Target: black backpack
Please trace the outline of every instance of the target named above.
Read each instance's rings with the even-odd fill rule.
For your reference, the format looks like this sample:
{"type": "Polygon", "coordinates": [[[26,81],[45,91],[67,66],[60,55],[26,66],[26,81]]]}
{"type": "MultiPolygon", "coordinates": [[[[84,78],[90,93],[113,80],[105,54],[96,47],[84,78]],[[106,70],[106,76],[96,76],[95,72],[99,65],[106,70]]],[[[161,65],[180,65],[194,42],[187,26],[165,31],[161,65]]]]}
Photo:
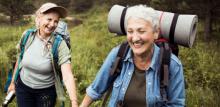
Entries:
{"type": "MultiPolygon", "coordinates": [[[[174,53],[177,57],[178,55],[178,46],[175,44],[171,44],[167,41],[165,40],[160,41],[160,38],[159,40],[155,42],[160,48],[160,60],[159,58],[160,68],[159,72],[160,78],[160,93],[163,101],[166,102],[168,101],[168,97],[167,95],[166,88],[168,87],[169,75],[169,69],[171,53],[174,53]],[[175,48],[170,48],[173,47],[175,48]]],[[[111,92],[112,92],[113,84],[114,81],[120,73],[122,68],[122,62],[123,60],[126,56],[130,47],[127,41],[124,41],[120,46],[119,50],[117,54],[116,60],[114,62],[112,67],[110,71],[110,75],[114,76],[114,77],[113,81],[112,81],[110,86],[105,94],[103,99],[102,106],[100,107],[105,107],[106,103],[111,92]]],[[[120,107],[120,105],[117,105],[117,107],[119,106],[120,107]]]]}

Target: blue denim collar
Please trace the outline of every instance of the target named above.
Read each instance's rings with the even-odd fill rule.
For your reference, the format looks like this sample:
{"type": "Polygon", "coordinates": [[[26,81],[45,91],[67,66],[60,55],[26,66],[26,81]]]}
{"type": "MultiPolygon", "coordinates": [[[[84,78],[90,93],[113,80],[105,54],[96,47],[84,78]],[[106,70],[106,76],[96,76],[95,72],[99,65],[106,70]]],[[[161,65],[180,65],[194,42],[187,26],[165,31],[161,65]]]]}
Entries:
{"type": "MultiPolygon", "coordinates": [[[[152,71],[156,71],[157,67],[159,63],[158,62],[159,58],[158,60],[159,57],[160,49],[156,44],[154,44],[154,48],[153,55],[149,69],[150,69],[150,68],[154,70],[152,71]]],[[[132,54],[132,50],[130,47],[128,53],[123,61],[126,61],[124,62],[129,61],[131,63],[133,63],[132,54]]]]}

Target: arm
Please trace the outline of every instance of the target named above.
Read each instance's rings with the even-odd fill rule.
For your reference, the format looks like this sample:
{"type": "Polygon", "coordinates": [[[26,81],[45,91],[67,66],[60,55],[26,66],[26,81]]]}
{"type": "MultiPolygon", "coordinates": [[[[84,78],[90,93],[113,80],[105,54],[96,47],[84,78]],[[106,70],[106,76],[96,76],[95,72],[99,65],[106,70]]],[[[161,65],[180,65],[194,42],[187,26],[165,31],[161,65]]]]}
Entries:
{"type": "Polygon", "coordinates": [[[80,107],[86,107],[90,106],[93,102],[94,101],[95,101],[101,98],[102,96],[110,85],[113,79],[113,75],[112,77],[109,72],[113,63],[115,60],[119,47],[113,49],[112,50],[108,55],[101,67],[99,71],[96,76],[95,80],[93,82],[86,90],[86,95],[83,100],[80,107]]]}
{"type": "Polygon", "coordinates": [[[93,101],[91,97],[86,94],[86,95],[83,100],[80,106],[81,107],[89,107],[92,103],[93,101]]]}
{"type": "MultiPolygon", "coordinates": [[[[17,68],[18,68],[18,62],[19,56],[17,56],[17,60],[13,69],[13,75],[11,81],[11,82],[8,88],[8,92],[13,91],[15,92],[15,85],[14,80],[17,68]]],[[[21,48],[20,50],[20,44],[27,31],[24,31],[22,34],[22,35],[16,47],[16,50],[17,48],[19,52],[17,53],[20,53],[21,48]]],[[[19,55],[21,54],[17,54],[19,55]]]]}
{"type": "Polygon", "coordinates": [[[71,64],[67,63],[68,64],[62,64],[61,66],[62,78],[63,76],[63,81],[65,85],[71,101],[72,107],[78,107],[77,101],[76,88],[75,82],[71,69],[71,64]]]}
{"type": "Polygon", "coordinates": [[[173,64],[171,61],[170,71],[171,75],[170,73],[170,78],[168,88],[168,98],[169,100],[167,104],[168,107],[184,107],[185,105],[185,89],[184,78],[182,65],[180,61],[176,58],[173,58],[178,60],[174,61],[176,60],[173,60],[173,64]]]}
{"type": "Polygon", "coordinates": [[[16,61],[16,63],[14,67],[13,74],[11,81],[11,82],[8,88],[8,92],[7,93],[11,92],[9,91],[14,91],[15,93],[15,86],[14,79],[16,71],[18,65],[18,61],[16,61]]]}

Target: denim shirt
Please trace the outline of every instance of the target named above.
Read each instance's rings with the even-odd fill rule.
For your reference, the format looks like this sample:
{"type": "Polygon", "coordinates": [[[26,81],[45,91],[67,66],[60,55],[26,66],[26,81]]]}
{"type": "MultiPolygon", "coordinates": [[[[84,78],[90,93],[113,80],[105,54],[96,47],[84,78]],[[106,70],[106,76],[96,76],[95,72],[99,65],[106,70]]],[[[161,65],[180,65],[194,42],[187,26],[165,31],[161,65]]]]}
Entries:
{"type": "MultiPolygon", "coordinates": [[[[182,64],[176,56],[172,54],[171,57],[170,65],[169,70],[169,84],[167,90],[168,100],[169,100],[166,104],[162,100],[160,93],[160,78],[158,74],[159,66],[159,60],[160,48],[154,44],[154,50],[153,55],[150,66],[146,71],[146,99],[147,107],[160,107],[165,104],[165,107],[181,107],[185,106],[185,91],[184,80],[182,64]]],[[[116,59],[119,48],[119,46],[115,47],[117,48],[113,48],[107,57],[99,71],[95,79],[92,84],[88,87],[86,91],[89,96],[94,100],[100,99],[110,85],[113,78],[113,76],[111,76],[109,72],[114,61],[116,59]]],[[[120,75],[118,76],[117,77],[113,83],[113,88],[112,93],[108,106],[111,107],[116,107],[118,101],[123,101],[125,94],[130,82],[132,75],[134,71],[134,63],[132,57],[132,50],[130,49],[127,54],[125,59],[123,60],[122,69],[120,75]]]]}

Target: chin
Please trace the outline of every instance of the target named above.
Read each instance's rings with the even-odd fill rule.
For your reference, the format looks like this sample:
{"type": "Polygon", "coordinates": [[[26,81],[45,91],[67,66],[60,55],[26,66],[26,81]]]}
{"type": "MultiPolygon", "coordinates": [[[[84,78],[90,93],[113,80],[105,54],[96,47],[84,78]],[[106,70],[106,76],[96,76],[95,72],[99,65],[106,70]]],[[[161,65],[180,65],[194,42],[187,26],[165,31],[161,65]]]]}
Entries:
{"type": "Polygon", "coordinates": [[[50,35],[53,31],[45,31],[46,36],[47,35],[50,35]]]}
{"type": "Polygon", "coordinates": [[[139,50],[133,50],[134,55],[141,55],[145,53],[145,51],[139,50]]]}

